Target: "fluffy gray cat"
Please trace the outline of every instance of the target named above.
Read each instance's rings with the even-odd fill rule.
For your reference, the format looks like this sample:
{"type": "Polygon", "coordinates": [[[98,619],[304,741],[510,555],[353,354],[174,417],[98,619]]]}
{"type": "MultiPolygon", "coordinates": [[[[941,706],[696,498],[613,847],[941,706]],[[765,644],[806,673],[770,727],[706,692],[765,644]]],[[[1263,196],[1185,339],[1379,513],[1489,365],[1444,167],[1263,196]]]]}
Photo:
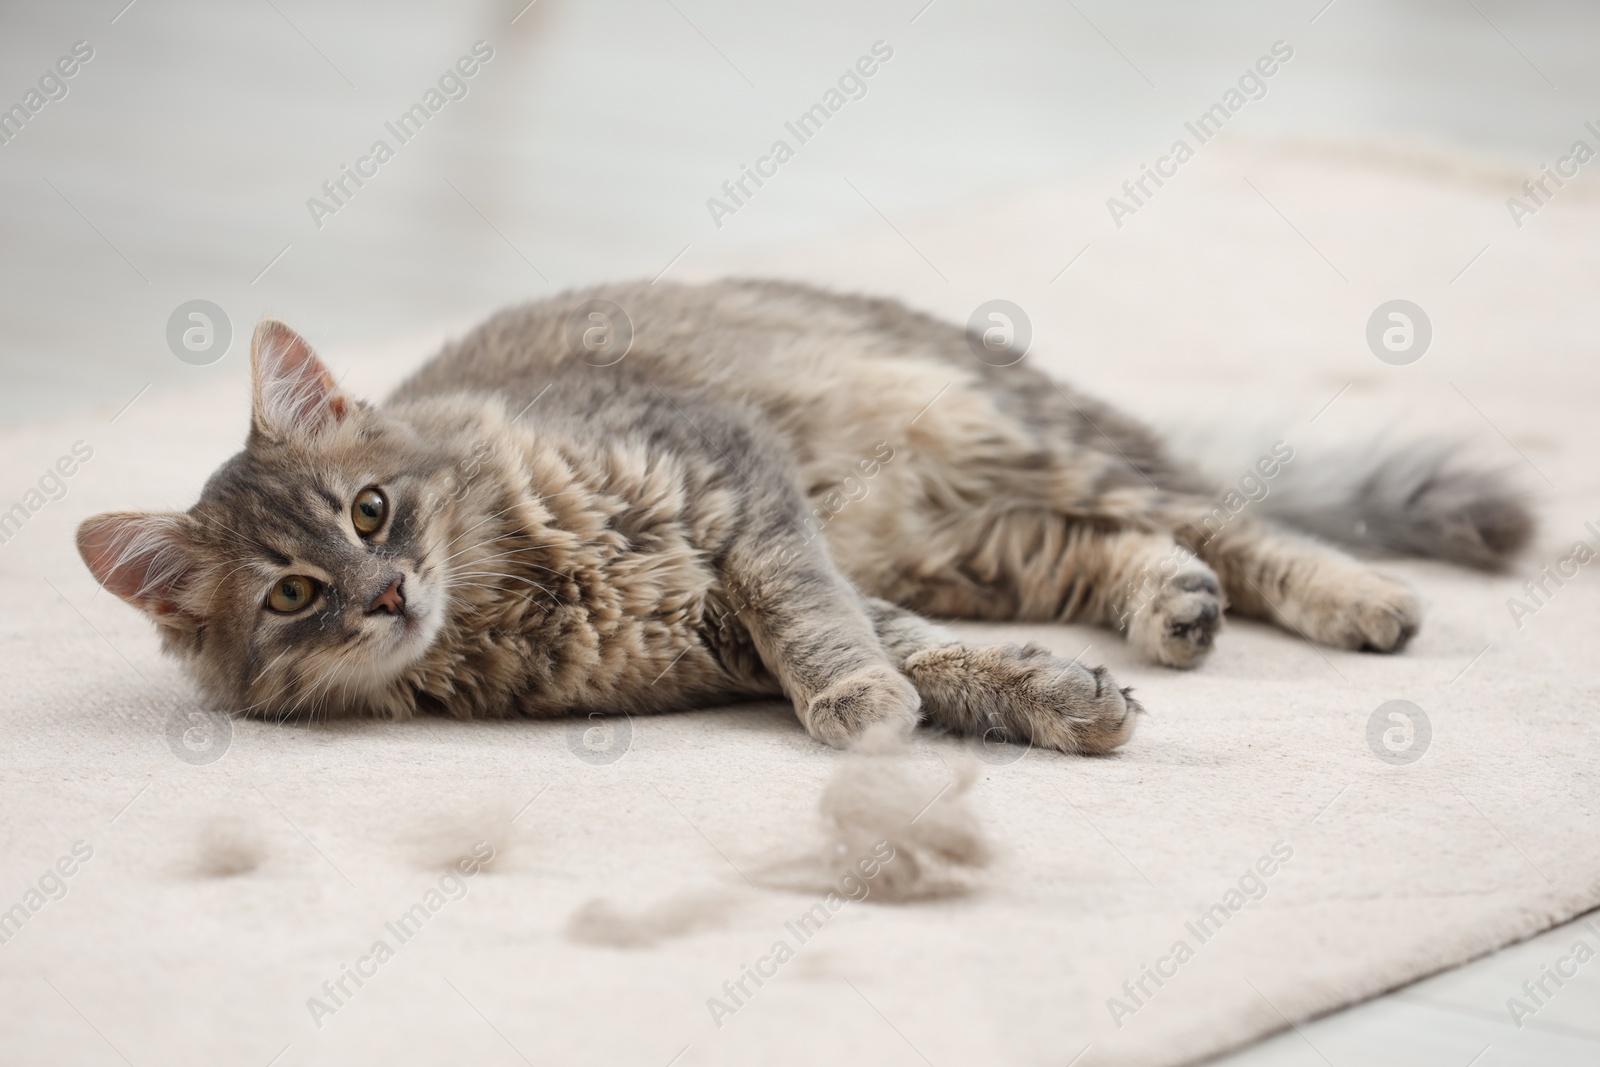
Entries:
{"type": "MultiPolygon", "coordinates": [[[[146,612],[212,703],[281,719],[356,713],[398,718],[430,710],[466,717],[660,711],[782,693],[814,738],[843,747],[876,723],[908,731],[919,721],[1079,753],[1104,753],[1129,738],[1140,705],[1106,673],[1035,646],[968,646],[923,616],[1032,621],[1081,620],[1117,627],[1150,660],[1186,669],[1202,662],[1229,608],[1341,648],[1397,652],[1419,628],[1420,604],[1407,586],[1288,526],[1219,508],[1217,488],[1170,456],[1148,430],[1024,364],[997,368],[975,357],[962,330],[889,301],[844,297],[786,283],[731,281],[709,286],[611,286],[505,310],[433,358],[380,407],[343,395],[304,339],[279,322],[263,321],[253,339],[254,410],[246,447],[213,475],[189,512],[97,515],[77,535],[82,558],[105,588],[146,612]],[[610,302],[632,319],[631,348],[602,311],[610,302]]],[[[1308,525],[1485,568],[1501,564],[1527,541],[1533,524],[1519,495],[1496,474],[1454,467],[1437,454],[1411,456],[1346,486],[1341,498],[1302,501],[1308,525]]]]}

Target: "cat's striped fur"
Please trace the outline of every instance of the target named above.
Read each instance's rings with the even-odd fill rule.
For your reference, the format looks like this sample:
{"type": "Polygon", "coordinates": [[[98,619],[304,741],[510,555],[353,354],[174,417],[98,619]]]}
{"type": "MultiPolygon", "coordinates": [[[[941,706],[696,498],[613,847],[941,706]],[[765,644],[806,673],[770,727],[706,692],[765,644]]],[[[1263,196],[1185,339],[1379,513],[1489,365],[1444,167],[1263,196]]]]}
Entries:
{"type": "MultiPolygon", "coordinates": [[[[637,285],[600,288],[506,310],[440,353],[379,407],[344,396],[301,337],[269,321],[254,336],[255,416],[246,449],[222,465],[188,514],[96,516],[78,534],[83,558],[107,587],[150,613],[211,701],[232,709],[285,718],[355,712],[396,717],[437,710],[463,717],[656,711],[782,692],[814,737],[842,746],[879,721],[909,729],[918,719],[1075,752],[1106,752],[1129,737],[1139,704],[1104,671],[1031,647],[968,647],[922,616],[1042,621],[1077,619],[1118,627],[1149,658],[1179,668],[1201,663],[1228,607],[1340,647],[1397,652],[1420,625],[1419,602],[1406,587],[1320,541],[1244,514],[1215,530],[1213,488],[1134,422],[1023,364],[997,368],[973,357],[962,330],[889,301],[844,297],[783,283],[733,281],[698,287],[637,285]],[[624,308],[635,333],[626,358],[598,367],[575,355],[567,319],[575,307],[597,298],[624,308]],[[290,615],[266,607],[274,583],[293,573],[314,580],[316,602],[290,615]],[[367,536],[352,527],[352,500],[367,487],[381,491],[389,506],[383,527],[367,536]]],[[[1521,547],[1532,526],[1520,498],[1495,475],[1458,473],[1438,507],[1422,487],[1399,504],[1373,499],[1389,542],[1493,565],[1521,547]]]]}

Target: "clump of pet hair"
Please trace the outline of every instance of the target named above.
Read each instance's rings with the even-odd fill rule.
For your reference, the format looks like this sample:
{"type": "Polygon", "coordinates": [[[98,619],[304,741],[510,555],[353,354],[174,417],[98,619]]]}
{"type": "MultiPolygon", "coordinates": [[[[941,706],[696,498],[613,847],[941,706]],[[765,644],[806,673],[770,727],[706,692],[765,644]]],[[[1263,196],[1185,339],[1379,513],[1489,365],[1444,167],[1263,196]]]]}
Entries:
{"type": "Polygon", "coordinates": [[[763,875],[765,885],[816,892],[844,891],[854,899],[901,902],[970,892],[977,887],[980,874],[992,860],[992,850],[968,794],[979,773],[975,760],[960,760],[947,778],[918,767],[909,759],[904,739],[896,731],[869,731],[843,760],[819,800],[823,842],[800,857],[770,866],[763,875]],[[849,892],[856,883],[865,884],[865,892],[849,892]]]}
{"type": "MultiPolygon", "coordinates": [[[[978,764],[969,758],[957,763],[950,777],[928,772],[910,761],[903,737],[894,729],[868,731],[845,757],[819,799],[821,841],[752,873],[752,883],[768,888],[833,895],[856,901],[904,902],[972,892],[992,857],[992,849],[967,796],[978,775],[978,764]]],[[[666,939],[725,925],[741,902],[726,889],[711,888],[672,895],[635,913],[601,897],[583,903],[565,923],[565,935],[576,942],[620,948],[646,948],[666,939]]]]}
{"type": "Polygon", "coordinates": [[[199,831],[195,868],[197,873],[205,877],[218,878],[230,878],[249,873],[257,869],[265,858],[266,851],[258,830],[244,820],[236,818],[215,818],[203,825],[199,831]]]}
{"type": "Polygon", "coordinates": [[[682,892],[665,898],[637,912],[626,911],[606,898],[593,898],[581,905],[568,919],[564,932],[569,939],[586,944],[628,949],[647,948],[661,941],[705,929],[723,926],[738,906],[738,901],[723,889],[710,888],[702,890],[682,892]]]}
{"type": "Polygon", "coordinates": [[[515,849],[514,824],[519,814],[512,800],[501,797],[436,821],[413,839],[417,865],[424,870],[457,870],[464,861],[486,873],[503,868],[509,854],[515,849]]]}

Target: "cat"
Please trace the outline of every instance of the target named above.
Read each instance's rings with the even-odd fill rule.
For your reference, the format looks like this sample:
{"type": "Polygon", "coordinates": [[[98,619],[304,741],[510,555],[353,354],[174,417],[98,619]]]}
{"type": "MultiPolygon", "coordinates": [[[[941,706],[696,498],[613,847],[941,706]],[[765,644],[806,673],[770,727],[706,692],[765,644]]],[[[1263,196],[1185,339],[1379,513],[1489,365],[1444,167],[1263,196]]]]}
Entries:
{"type": "MultiPolygon", "coordinates": [[[[253,412],[246,446],[213,474],[189,512],[99,514],[80,525],[77,547],[99,583],[149,616],[209,702],[234,712],[286,719],[355,714],[401,719],[426,711],[469,718],[653,712],[753,698],[786,696],[812,737],[845,748],[873,728],[905,734],[919,723],[1074,753],[1105,754],[1128,740],[1142,706],[1104,670],[1030,646],[965,644],[929,617],[1045,622],[1077,620],[1114,627],[1147,659],[1179,669],[1200,665],[1230,609],[1336,647],[1397,653],[1419,629],[1421,605],[1410,588],[1329,544],[1248,510],[1217,523],[1217,487],[1171,455],[1148,429],[1026,364],[999,366],[974,357],[964,330],[888,300],[837,295],[791,283],[735,280],[699,286],[621,284],[505,309],[441,351],[378,406],[347,396],[305,340],[281,322],[262,321],[252,339],[253,412]]],[[[1525,501],[1502,474],[1456,467],[1439,452],[1401,456],[1336,499],[1307,501],[1300,518],[1347,538],[1489,568],[1505,564],[1529,539],[1534,523],[1525,501]]]]}

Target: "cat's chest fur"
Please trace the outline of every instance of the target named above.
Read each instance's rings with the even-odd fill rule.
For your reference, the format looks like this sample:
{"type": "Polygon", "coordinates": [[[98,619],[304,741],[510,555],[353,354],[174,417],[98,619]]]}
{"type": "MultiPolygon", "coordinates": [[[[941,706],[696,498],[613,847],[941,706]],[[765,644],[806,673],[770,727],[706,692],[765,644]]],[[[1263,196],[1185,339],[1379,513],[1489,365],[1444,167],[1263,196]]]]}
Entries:
{"type": "Polygon", "coordinates": [[[576,709],[651,711],[777,691],[739,617],[742,595],[724,585],[717,556],[740,525],[752,521],[752,496],[735,467],[699,434],[665,424],[652,428],[660,404],[648,395],[632,406],[623,392],[605,409],[586,408],[582,419],[508,420],[497,404],[476,400],[417,405],[410,414],[421,431],[438,433],[452,455],[466,451],[443,480],[453,516],[433,554],[447,572],[453,600],[451,616],[435,648],[406,674],[416,705],[465,717],[566,715],[576,709]]]}

